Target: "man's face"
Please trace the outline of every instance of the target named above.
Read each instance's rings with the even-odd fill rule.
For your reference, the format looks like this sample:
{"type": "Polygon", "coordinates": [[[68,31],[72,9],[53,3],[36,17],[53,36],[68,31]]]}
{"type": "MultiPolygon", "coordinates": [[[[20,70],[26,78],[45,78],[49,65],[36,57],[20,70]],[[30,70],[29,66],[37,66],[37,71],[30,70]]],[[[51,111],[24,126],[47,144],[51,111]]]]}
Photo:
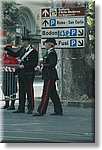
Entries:
{"type": "Polygon", "coordinates": [[[55,46],[54,45],[54,44],[50,42],[46,42],[48,43],[45,43],[45,46],[47,50],[55,46]]]}
{"type": "Polygon", "coordinates": [[[29,43],[26,39],[25,41],[22,41],[22,47],[28,47],[29,43]]]}

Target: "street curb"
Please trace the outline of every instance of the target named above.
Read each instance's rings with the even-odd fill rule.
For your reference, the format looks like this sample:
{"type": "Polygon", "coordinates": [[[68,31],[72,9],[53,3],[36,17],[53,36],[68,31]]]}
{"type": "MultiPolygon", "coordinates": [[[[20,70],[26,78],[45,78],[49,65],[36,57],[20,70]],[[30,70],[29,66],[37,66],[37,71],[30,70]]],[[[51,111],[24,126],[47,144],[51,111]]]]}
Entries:
{"type": "Polygon", "coordinates": [[[67,106],[70,107],[77,107],[90,108],[92,107],[93,109],[95,107],[95,103],[93,102],[68,102],[67,106]]]}
{"type": "MultiPolygon", "coordinates": [[[[64,100],[62,101],[61,99],[61,103],[63,106],[72,107],[77,107],[90,108],[94,108],[95,107],[95,103],[92,99],[92,101],[72,101],[64,100]]],[[[36,97],[35,100],[36,102],[36,100],[39,101],[40,104],[41,98],[42,97],[36,97]]],[[[49,101],[49,105],[52,105],[52,103],[53,102],[49,101]]]]}
{"type": "MultiPolygon", "coordinates": [[[[87,101],[71,101],[65,100],[61,100],[61,104],[64,106],[69,107],[77,107],[90,108],[95,108],[95,102],[93,100],[87,101]]],[[[40,103],[41,99],[41,97],[35,97],[35,104],[36,102],[40,103]]],[[[20,100],[17,98],[15,99],[6,99],[9,100],[20,100]]],[[[49,100],[49,105],[53,105],[51,100],[50,102],[49,100]]],[[[6,101],[4,99],[0,101],[6,101]]]]}

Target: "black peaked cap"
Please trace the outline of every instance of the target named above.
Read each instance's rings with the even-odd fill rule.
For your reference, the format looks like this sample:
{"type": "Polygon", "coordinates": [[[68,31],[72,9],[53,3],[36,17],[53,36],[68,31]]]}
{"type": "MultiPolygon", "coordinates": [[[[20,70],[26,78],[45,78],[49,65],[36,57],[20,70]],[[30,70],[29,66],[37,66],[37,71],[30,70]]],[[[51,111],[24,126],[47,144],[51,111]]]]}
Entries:
{"type": "Polygon", "coordinates": [[[57,45],[56,40],[53,38],[48,38],[45,42],[45,43],[50,42],[54,44],[55,45],[57,45]]]}
{"type": "Polygon", "coordinates": [[[22,41],[30,41],[30,38],[28,37],[22,37],[22,41]]]}

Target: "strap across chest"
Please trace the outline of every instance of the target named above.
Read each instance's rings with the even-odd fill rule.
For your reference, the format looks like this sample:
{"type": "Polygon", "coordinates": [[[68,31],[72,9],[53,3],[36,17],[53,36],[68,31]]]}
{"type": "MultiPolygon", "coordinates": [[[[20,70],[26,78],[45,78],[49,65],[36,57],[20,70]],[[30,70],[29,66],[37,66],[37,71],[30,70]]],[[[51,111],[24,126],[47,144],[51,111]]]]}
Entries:
{"type": "Polygon", "coordinates": [[[20,62],[22,62],[33,50],[33,48],[30,48],[29,51],[28,51],[21,57],[20,62]]]}

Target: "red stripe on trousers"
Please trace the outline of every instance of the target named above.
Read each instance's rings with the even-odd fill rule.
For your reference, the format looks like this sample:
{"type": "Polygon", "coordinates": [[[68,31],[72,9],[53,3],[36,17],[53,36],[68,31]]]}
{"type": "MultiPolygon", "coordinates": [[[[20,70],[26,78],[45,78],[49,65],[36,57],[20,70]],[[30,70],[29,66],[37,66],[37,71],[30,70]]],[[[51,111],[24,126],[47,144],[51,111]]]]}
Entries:
{"type": "Polygon", "coordinates": [[[48,80],[46,91],[44,98],[44,101],[41,108],[40,112],[41,114],[44,108],[44,106],[46,102],[48,95],[48,91],[51,81],[52,80],[48,80]]]}
{"type": "Polygon", "coordinates": [[[31,97],[32,103],[32,111],[34,108],[34,94],[32,85],[32,81],[30,84],[31,97]]]}

